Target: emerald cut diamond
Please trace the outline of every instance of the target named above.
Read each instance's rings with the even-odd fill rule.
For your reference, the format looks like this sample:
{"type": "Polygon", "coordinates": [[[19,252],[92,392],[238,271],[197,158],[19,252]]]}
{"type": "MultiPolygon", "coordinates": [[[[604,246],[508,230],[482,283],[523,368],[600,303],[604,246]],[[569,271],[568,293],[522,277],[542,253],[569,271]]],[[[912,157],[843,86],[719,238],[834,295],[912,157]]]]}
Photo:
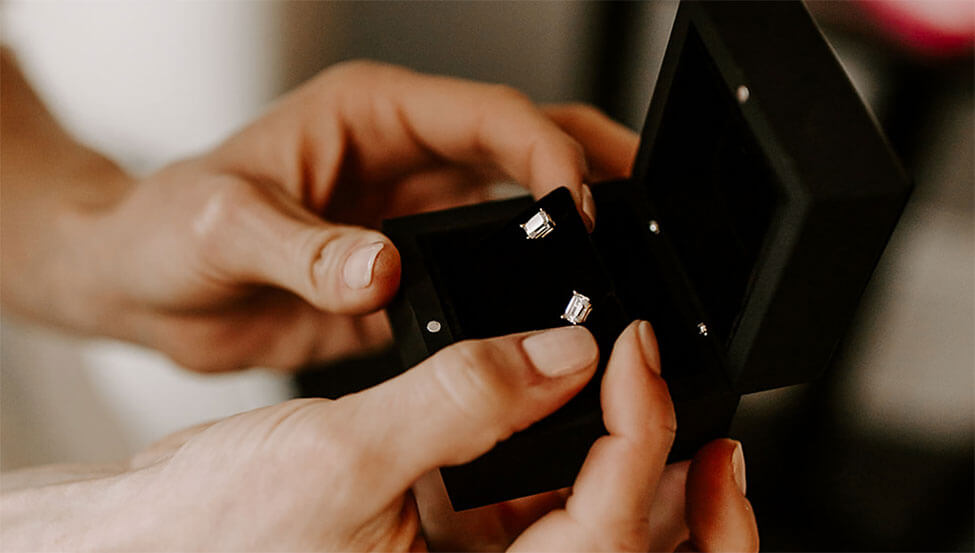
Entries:
{"type": "Polygon", "coordinates": [[[525,232],[528,239],[537,239],[542,238],[552,232],[555,227],[555,223],[549,215],[543,209],[539,209],[537,213],[532,216],[526,223],[519,225],[525,232]]]}
{"type": "Polygon", "coordinates": [[[574,325],[583,323],[588,317],[592,310],[592,306],[590,298],[573,290],[573,295],[560,318],[574,325]]]}

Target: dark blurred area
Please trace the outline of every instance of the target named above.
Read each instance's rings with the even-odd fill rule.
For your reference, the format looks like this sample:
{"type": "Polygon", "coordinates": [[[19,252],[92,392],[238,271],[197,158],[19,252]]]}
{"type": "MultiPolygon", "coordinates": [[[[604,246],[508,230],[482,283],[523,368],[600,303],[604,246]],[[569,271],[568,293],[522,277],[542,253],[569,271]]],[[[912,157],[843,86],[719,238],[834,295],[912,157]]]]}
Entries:
{"type": "MultiPolygon", "coordinates": [[[[748,487],[761,529],[763,549],[787,551],[969,551],[973,550],[975,414],[973,407],[973,190],[973,33],[975,6],[959,2],[919,2],[921,8],[906,2],[822,2],[809,5],[829,41],[916,183],[915,193],[872,280],[851,331],[824,377],[811,384],[744,397],[731,433],[743,442],[748,462],[748,487]]],[[[340,8],[356,25],[347,29],[338,57],[382,59],[427,71],[513,84],[541,101],[570,99],[590,102],[635,129],[639,129],[663,55],[677,3],[579,3],[566,10],[551,4],[417,4],[379,3],[344,5],[340,8]],[[561,41],[574,61],[560,73],[547,76],[562,86],[548,88],[543,77],[553,67],[523,48],[538,41],[561,41]],[[462,35],[463,44],[453,44],[452,38],[462,35]]],[[[301,394],[337,393],[347,385],[342,376],[365,370],[393,375],[398,360],[391,353],[305,373],[298,378],[301,394]]],[[[309,76],[319,65],[313,64],[295,76],[309,76]]]]}

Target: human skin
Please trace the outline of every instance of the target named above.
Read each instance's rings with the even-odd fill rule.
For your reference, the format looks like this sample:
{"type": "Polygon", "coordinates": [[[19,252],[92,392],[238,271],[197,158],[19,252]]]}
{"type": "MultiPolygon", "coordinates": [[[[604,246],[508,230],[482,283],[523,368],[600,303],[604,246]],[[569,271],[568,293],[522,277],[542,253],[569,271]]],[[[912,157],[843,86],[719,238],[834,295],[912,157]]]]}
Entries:
{"type": "MultiPolygon", "coordinates": [[[[0,290],[5,309],[73,331],[130,340],[162,351],[189,369],[216,371],[260,365],[285,369],[378,347],[390,338],[381,310],[399,285],[399,257],[391,243],[374,229],[383,217],[483,200],[491,195],[486,183],[499,178],[516,179],[537,196],[566,185],[590,227],[596,216],[586,182],[627,175],[636,145],[634,134],[584,105],[538,107],[510,88],[421,75],[400,68],[360,62],[333,67],[274,105],[267,114],[213,150],[137,179],[67,135],[33,95],[5,50],[3,54],[2,102],[0,290]]],[[[235,549],[388,549],[417,546],[452,549],[670,549],[691,547],[709,551],[757,549],[757,529],[743,493],[744,466],[739,447],[726,439],[705,446],[693,462],[662,468],[674,427],[650,326],[632,325],[619,340],[603,384],[604,416],[612,434],[596,444],[574,488],[458,514],[448,509],[435,468],[472,459],[512,432],[553,411],[582,387],[594,368],[592,337],[582,328],[536,349],[564,354],[560,362],[535,363],[525,335],[459,344],[387,384],[339,401],[302,400],[262,409],[177,433],[129,460],[106,466],[55,466],[3,474],[0,527],[3,549],[235,549]],[[553,379],[544,372],[553,367],[578,370],[553,379]]]]}
{"type": "Polygon", "coordinates": [[[516,180],[538,197],[562,185],[569,188],[589,225],[596,215],[586,181],[627,175],[636,145],[636,135],[591,108],[577,105],[539,107],[513,88],[418,74],[401,68],[364,61],[335,65],[276,103],[263,116],[213,150],[167,166],[145,178],[133,178],[104,157],[77,143],[58,126],[27,86],[5,50],[2,85],[2,191],[0,283],[5,308],[37,320],[79,332],[120,338],[161,350],[183,366],[206,372],[257,366],[292,368],[377,347],[389,341],[389,330],[381,309],[397,290],[400,268],[399,252],[376,228],[384,217],[485,200],[492,194],[485,184],[502,177],[516,180]]]}
{"type": "Polygon", "coordinates": [[[441,520],[428,510],[418,480],[435,478],[435,468],[470,461],[510,435],[559,408],[593,377],[599,355],[593,336],[579,326],[455,344],[387,383],[337,400],[297,400],[235,416],[174,435],[120,466],[86,476],[76,471],[69,480],[5,492],[0,507],[4,550],[196,550],[313,551],[464,549],[623,551],[672,550],[757,551],[757,530],[744,490],[744,468],[733,441],[723,440],[707,445],[689,465],[664,468],[675,430],[674,410],[660,368],[655,339],[648,323],[637,320],[626,329],[616,343],[600,386],[607,435],[595,442],[569,494],[551,493],[467,514],[467,520],[441,520]],[[675,502],[669,480],[677,480],[686,496],[675,502]]]}

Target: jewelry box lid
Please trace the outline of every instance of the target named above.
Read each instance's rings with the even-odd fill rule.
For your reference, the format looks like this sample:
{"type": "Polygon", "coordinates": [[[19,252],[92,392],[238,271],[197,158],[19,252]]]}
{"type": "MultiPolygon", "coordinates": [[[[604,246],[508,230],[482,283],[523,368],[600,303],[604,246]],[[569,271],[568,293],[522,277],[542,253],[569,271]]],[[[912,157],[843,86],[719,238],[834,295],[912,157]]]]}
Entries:
{"type": "Polygon", "coordinates": [[[807,381],[821,373],[849,323],[863,291],[908,198],[911,184],[884,136],[804,5],[799,2],[681,2],[645,123],[632,178],[645,191],[654,233],[667,241],[679,260],[684,279],[697,297],[709,335],[723,351],[736,391],[749,392],[807,381]]]}

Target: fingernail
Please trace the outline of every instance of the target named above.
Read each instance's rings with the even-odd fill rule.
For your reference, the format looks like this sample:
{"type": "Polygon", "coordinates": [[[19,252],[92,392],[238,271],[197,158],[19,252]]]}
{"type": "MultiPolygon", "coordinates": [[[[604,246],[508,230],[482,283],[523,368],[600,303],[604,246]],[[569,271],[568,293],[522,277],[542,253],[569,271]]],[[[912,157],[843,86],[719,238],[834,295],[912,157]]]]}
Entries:
{"type": "Polygon", "coordinates": [[[594,339],[589,331],[583,327],[574,326],[554,329],[531,335],[522,342],[522,346],[528,357],[539,373],[549,377],[556,377],[566,375],[583,370],[594,364],[598,356],[598,349],[594,339]]]}
{"type": "Polygon", "coordinates": [[[743,495],[746,493],[746,471],[741,442],[735,441],[735,448],[731,458],[734,480],[743,495]]]}
{"type": "Polygon", "coordinates": [[[343,270],[343,278],[345,282],[350,288],[357,289],[361,289],[369,286],[373,278],[373,270],[375,262],[379,254],[385,245],[385,242],[375,242],[370,244],[360,247],[350,254],[345,263],[343,270]]]}
{"type": "Polygon", "coordinates": [[[582,184],[581,210],[582,209],[583,220],[587,228],[591,233],[594,228],[594,223],[596,215],[596,209],[594,199],[590,188],[588,185],[582,184]]]}
{"type": "Polygon", "coordinates": [[[657,375],[661,375],[661,366],[658,348],[650,323],[646,321],[639,321],[637,324],[637,334],[644,359],[648,366],[657,375]]]}

